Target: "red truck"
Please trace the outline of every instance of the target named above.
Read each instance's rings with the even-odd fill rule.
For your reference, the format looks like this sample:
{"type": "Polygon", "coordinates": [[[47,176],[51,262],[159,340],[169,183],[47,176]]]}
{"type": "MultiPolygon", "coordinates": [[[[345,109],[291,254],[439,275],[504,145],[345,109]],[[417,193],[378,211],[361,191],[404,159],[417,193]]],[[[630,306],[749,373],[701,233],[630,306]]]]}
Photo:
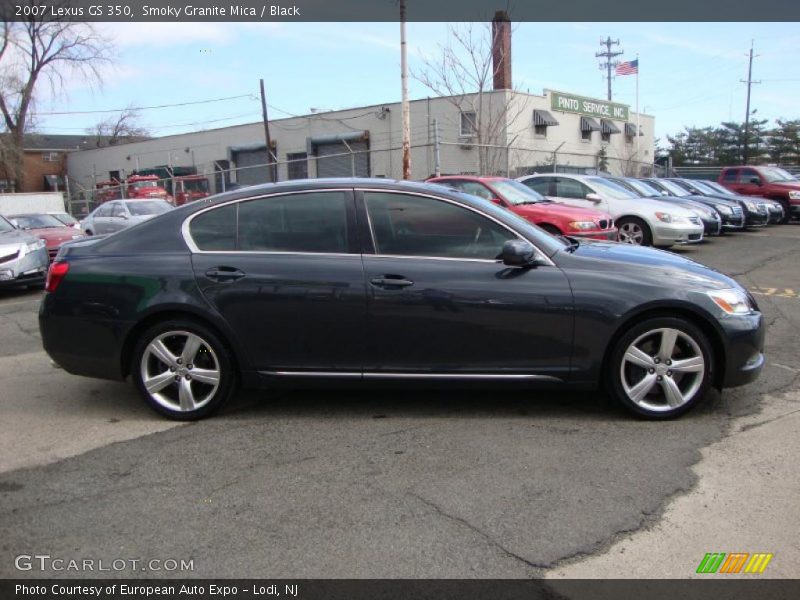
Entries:
{"type": "Polygon", "coordinates": [[[175,201],[175,205],[178,206],[204,198],[210,195],[208,179],[201,175],[185,175],[175,177],[173,194],[175,201]]]}
{"type": "Polygon", "coordinates": [[[167,192],[159,183],[159,178],[155,175],[132,175],[128,177],[126,184],[126,198],[133,199],[161,199],[171,202],[172,199],[167,192]]]}
{"type": "Polygon", "coordinates": [[[739,194],[764,197],[777,201],[783,206],[784,212],[783,223],[787,222],[793,217],[800,217],[800,181],[782,168],[771,166],[738,166],[734,167],[723,167],[717,182],[734,192],[739,194]]]}

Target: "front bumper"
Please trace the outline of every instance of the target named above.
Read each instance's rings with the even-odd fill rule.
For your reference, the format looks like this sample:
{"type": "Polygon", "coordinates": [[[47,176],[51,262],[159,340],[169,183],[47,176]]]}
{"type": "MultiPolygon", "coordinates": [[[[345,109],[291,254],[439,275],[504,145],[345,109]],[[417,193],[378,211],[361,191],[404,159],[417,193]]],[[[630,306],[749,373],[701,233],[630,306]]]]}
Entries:
{"type": "Polygon", "coordinates": [[[30,252],[6,262],[0,263],[0,288],[7,288],[38,284],[43,283],[46,277],[49,261],[47,252],[45,248],[41,248],[33,252],[30,252]]]}
{"type": "Polygon", "coordinates": [[[745,224],[745,217],[741,214],[722,214],[722,226],[723,230],[740,230],[744,228],[745,224]]]}
{"type": "Polygon", "coordinates": [[[653,244],[657,246],[679,244],[688,244],[701,242],[703,238],[704,229],[703,225],[694,225],[667,223],[659,223],[653,230],[653,244]]]}
{"type": "Polygon", "coordinates": [[[617,241],[618,237],[618,230],[614,228],[609,230],[597,231],[573,232],[567,232],[567,236],[583,239],[592,239],[602,241],[617,241]]]}
{"type": "Polygon", "coordinates": [[[747,211],[746,215],[745,226],[748,227],[758,227],[767,226],[769,219],[769,214],[760,212],[756,213],[747,211]]]}
{"type": "Polygon", "coordinates": [[[758,378],[765,363],[764,349],[766,326],[763,316],[759,311],[749,315],[727,316],[719,321],[726,338],[726,356],[724,377],[722,383],[723,388],[735,387],[747,384],[758,378]]]}

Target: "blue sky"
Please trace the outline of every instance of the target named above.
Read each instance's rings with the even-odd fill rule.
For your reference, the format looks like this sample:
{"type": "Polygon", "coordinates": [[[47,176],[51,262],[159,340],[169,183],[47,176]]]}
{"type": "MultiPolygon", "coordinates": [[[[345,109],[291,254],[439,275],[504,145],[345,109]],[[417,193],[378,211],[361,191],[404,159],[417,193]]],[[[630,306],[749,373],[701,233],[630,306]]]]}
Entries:
{"type": "MultiPolygon", "coordinates": [[[[311,108],[338,109],[400,100],[398,23],[100,23],[95,26],[117,42],[119,60],[114,68],[104,69],[105,81],[102,87],[92,87],[80,79],[67,79],[62,92],[50,98],[46,85],[39,88],[38,113],[114,109],[129,106],[151,106],[251,94],[249,98],[172,108],[141,110],[139,121],[157,136],[259,121],[258,78],[265,78],[271,118],[308,113],[311,108]]],[[[745,103],[746,54],[752,38],[755,44],[754,79],[763,81],[753,87],[752,104],[760,118],[800,118],[800,27],[795,23],[517,23],[513,36],[513,75],[515,86],[538,94],[546,87],[604,99],[605,83],[595,57],[601,37],[620,38],[625,60],[640,59],[640,109],[656,117],[656,135],[663,138],[687,125],[714,125],[726,119],[744,119],[745,103]]],[[[437,44],[447,42],[447,23],[409,23],[408,32],[410,69],[421,69],[421,56],[436,56],[437,44]]],[[[38,131],[78,134],[108,114],[46,116],[41,113],[36,119],[38,131]]],[[[635,105],[635,76],[617,77],[614,82],[614,101],[635,105]]],[[[421,83],[410,80],[411,98],[423,98],[431,94],[421,83]]]]}

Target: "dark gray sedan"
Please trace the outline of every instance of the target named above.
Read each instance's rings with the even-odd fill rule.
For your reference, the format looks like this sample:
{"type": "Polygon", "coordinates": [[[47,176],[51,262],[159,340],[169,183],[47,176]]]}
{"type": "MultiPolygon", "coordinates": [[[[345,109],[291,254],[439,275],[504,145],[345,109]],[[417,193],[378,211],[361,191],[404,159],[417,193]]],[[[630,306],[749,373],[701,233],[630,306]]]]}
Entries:
{"type": "Polygon", "coordinates": [[[753,297],[733,279],[700,264],[667,252],[609,242],[592,242],[555,237],[489,201],[439,186],[374,179],[309,180],[254,186],[185,205],[116,235],[76,242],[64,247],[52,267],[39,316],[44,348],[54,361],[73,374],[112,379],[132,378],[145,401],[164,416],[186,420],[208,416],[232,396],[238,385],[268,388],[288,383],[405,383],[506,384],[606,390],[633,413],[656,419],[678,416],[700,402],[709,387],[733,387],[755,380],[764,365],[764,319],[753,297]]]}

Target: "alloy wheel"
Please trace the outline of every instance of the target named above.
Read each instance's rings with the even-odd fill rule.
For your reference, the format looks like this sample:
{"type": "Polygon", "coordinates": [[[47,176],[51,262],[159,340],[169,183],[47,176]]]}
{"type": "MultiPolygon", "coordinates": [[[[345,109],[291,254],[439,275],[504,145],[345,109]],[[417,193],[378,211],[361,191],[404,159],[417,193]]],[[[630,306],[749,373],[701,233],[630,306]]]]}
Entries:
{"type": "Polygon", "coordinates": [[[220,384],[221,370],[218,358],[210,344],[197,334],[186,331],[168,331],[157,336],[146,346],[141,359],[141,381],[146,391],[156,403],[171,411],[182,412],[195,411],[207,405],[212,399],[220,384]]]}
{"type": "Polygon", "coordinates": [[[642,245],[644,238],[644,232],[641,226],[634,222],[626,222],[620,226],[618,236],[619,234],[619,241],[625,243],[636,245],[642,245]]]}
{"type": "Polygon", "coordinates": [[[625,393],[631,401],[647,411],[658,412],[672,411],[690,402],[698,392],[704,380],[706,369],[706,362],[699,345],[691,336],[684,332],[673,328],[661,328],[651,330],[636,338],[627,348],[621,362],[620,371],[621,382],[625,393]]]}

